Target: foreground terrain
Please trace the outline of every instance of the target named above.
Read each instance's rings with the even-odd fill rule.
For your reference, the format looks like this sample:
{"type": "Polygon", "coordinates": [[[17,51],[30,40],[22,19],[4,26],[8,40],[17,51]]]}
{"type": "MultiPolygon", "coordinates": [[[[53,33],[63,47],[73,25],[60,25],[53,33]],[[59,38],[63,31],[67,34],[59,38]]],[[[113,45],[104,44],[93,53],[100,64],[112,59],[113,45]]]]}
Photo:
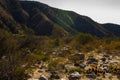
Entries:
{"type": "Polygon", "coordinates": [[[120,80],[120,29],[120,25],[107,23],[108,24],[101,24],[94,21],[90,18],[86,16],[80,15],[72,11],[67,11],[54,8],[42,3],[32,1],[6,0],[0,0],[0,80],[120,80]]]}
{"type": "MultiPolygon", "coordinates": [[[[47,62],[41,61],[39,62],[41,63],[37,63],[33,66],[31,66],[33,71],[32,75],[31,73],[31,78],[27,79],[30,80],[42,80],[42,77],[45,80],[92,80],[119,80],[120,74],[120,59],[120,55],[113,55],[115,54],[109,55],[109,53],[107,52],[99,53],[95,51],[91,51],[93,52],[83,53],[77,52],[72,54],[67,57],[62,57],[62,55],[61,53],[61,57],[55,57],[53,56],[51,60],[47,62]]],[[[57,54],[59,52],[52,52],[54,53],[53,55],[57,54]]],[[[63,49],[62,51],[64,51],[63,49]]]]}

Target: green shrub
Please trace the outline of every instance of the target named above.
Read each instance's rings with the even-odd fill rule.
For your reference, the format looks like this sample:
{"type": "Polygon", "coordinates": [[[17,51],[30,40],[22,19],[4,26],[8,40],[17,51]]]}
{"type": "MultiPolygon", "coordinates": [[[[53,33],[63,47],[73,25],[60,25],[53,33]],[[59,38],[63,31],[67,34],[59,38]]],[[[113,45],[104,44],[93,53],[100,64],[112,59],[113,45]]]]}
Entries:
{"type": "Polygon", "coordinates": [[[81,33],[77,35],[76,38],[76,42],[78,42],[78,44],[82,44],[83,45],[94,41],[95,38],[91,35],[89,34],[85,34],[81,33]]]}
{"type": "Polygon", "coordinates": [[[48,70],[52,71],[59,70],[62,68],[63,63],[64,59],[60,58],[55,59],[53,60],[54,59],[50,60],[50,61],[48,65],[48,70]]]}
{"type": "Polygon", "coordinates": [[[87,44],[93,43],[94,42],[96,38],[89,34],[85,34],[82,33],[78,34],[75,36],[73,38],[70,45],[74,47],[79,50],[81,48],[87,44]]]}
{"type": "Polygon", "coordinates": [[[8,60],[10,59],[6,60],[8,59],[4,60],[0,60],[0,66],[1,64],[0,69],[0,80],[27,80],[28,76],[29,77],[27,73],[25,71],[26,69],[20,66],[20,63],[16,63],[19,61],[15,60],[14,61],[12,60],[8,60]]]}

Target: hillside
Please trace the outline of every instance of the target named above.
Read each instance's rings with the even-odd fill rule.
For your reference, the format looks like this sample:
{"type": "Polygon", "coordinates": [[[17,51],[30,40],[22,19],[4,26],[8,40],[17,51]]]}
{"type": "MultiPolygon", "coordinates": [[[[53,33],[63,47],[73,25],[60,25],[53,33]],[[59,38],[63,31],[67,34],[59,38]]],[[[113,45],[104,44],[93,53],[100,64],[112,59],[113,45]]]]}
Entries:
{"type": "Polygon", "coordinates": [[[1,23],[0,25],[9,31],[13,32],[14,33],[26,33],[26,31],[25,30],[30,31],[31,29],[35,34],[40,35],[46,35],[51,36],[49,35],[54,35],[57,33],[61,33],[58,35],[63,36],[70,34],[75,34],[80,32],[85,33],[89,33],[96,36],[100,37],[113,35],[118,36],[120,36],[119,34],[120,29],[118,24],[117,26],[119,27],[110,26],[110,28],[108,24],[106,28],[106,23],[104,28],[104,24],[100,24],[94,21],[90,18],[89,17],[80,15],[72,11],[68,11],[62,10],[48,6],[48,5],[39,2],[29,1],[24,1],[12,0],[11,1],[7,0],[2,1],[2,0],[0,2],[0,13],[1,17],[0,21],[1,23]],[[112,31],[113,29],[116,30],[117,27],[117,33],[116,31],[112,31]]]}
{"type": "Polygon", "coordinates": [[[112,33],[114,33],[114,35],[119,36],[120,36],[120,25],[108,23],[107,24],[103,24],[104,28],[108,30],[112,33]]]}
{"type": "Polygon", "coordinates": [[[120,25],[107,23],[108,24],[100,24],[96,22],[90,18],[76,13],[72,11],[67,11],[51,7],[45,4],[38,2],[22,0],[18,1],[19,0],[0,0],[0,80],[92,80],[120,80],[120,29],[120,25]]]}
{"type": "Polygon", "coordinates": [[[38,9],[47,16],[50,20],[59,25],[63,28],[70,33],[72,33],[73,34],[78,32],[89,33],[93,35],[95,35],[99,37],[106,36],[110,36],[108,35],[114,34],[114,32],[110,32],[109,29],[102,27],[104,26],[94,21],[90,18],[89,17],[80,15],[72,11],[67,11],[54,8],[42,3],[30,1],[31,2],[25,1],[27,2],[23,1],[25,2],[21,2],[22,5],[25,10],[29,13],[31,13],[33,9],[37,8],[38,9]]]}
{"type": "Polygon", "coordinates": [[[53,35],[58,32],[59,34],[60,32],[60,36],[63,36],[67,34],[67,32],[58,25],[54,23],[47,17],[46,16],[46,15],[41,12],[38,11],[40,10],[35,9],[33,12],[32,10],[33,14],[31,14],[24,10],[21,5],[19,1],[18,0],[14,0],[8,1],[10,0],[3,0],[5,1],[0,0],[0,26],[2,29],[6,29],[5,30],[13,33],[16,34],[20,33],[21,34],[34,32],[37,35],[49,35],[47,36],[53,35]]]}

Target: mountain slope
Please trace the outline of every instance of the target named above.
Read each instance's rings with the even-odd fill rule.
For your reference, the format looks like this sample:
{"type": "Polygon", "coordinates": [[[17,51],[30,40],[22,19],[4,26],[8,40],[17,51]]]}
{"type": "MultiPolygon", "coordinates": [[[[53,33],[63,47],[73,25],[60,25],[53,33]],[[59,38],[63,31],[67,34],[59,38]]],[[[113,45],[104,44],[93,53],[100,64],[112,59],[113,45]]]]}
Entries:
{"type": "Polygon", "coordinates": [[[120,36],[120,25],[108,23],[107,24],[103,24],[104,28],[111,32],[112,33],[117,36],[120,36]]]}
{"type": "Polygon", "coordinates": [[[27,17],[28,19],[27,12],[24,11],[21,6],[18,0],[0,0],[0,28],[5,29],[7,31],[11,32],[15,34],[20,33],[22,33],[27,32],[23,30],[23,27],[25,28],[25,24],[24,26],[21,25],[22,22],[24,25],[24,22],[26,22],[27,17]]]}
{"type": "Polygon", "coordinates": [[[29,13],[23,9],[19,1],[17,0],[0,0],[0,26],[1,28],[9,31],[10,32],[15,33],[13,34],[22,33],[26,33],[26,30],[29,31],[31,30],[35,32],[35,34],[40,35],[49,35],[47,36],[53,35],[56,33],[54,32],[59,32],[61,37],[62,36],[63,36],[67,34],[67,32],[58,25],[54,23],[50,20],[48,19],[46,15],[45,15],[41,12],[39,10],[35,9],[32,11],[33,13],[34,14],[30,13],[29,13]]]}
{"type": "Polygon", "coordinates": [[[62,10],[48,6],[48,5],[39,2],[31,1],[27,1],[9,0],[0,0],[0,27],[13,33],[26,33],[26,30],[29,31],[31,30],[35,32],[35,34],[39,35],[43,35],[52,36],[50,35],[59,36],[64,36],[68,34],[76,34],[80,32],[85,33],[89,33],[96,36],[100,37],[107,36],[115,35],[116,36],[120,36],[120,29],[118,24],[116,28],[113,24],[112,26],[107,24],[100,24],[94,21],[90,18],[89,17],[80,15],[72,11],[68,11],[62,10]],[[116,31],[117,28],[117,33],[116,31]]]}
{"type": "Polygon", "coordinates": [[[33,12],[31,10],[35,8],[39,9],[42,13],[46,15],[50,20],[59,25],[67,31],[73,34],[78,32],[89,33],[95,35],[99,37],[106,36],[110,36],[108,35],[114,34],[115,36],[114,32],[109,31],[109,29],[105,28],[103,25],[98,23],[94,21],[90,18],[85,16],[83,16],[71,11],[67,11],[54,8],[50,7],[47,5],[42,3],[31,1],[23,1],[25,2],[21,2],[21,4],[25,10],[29,13],[33,12]]]}

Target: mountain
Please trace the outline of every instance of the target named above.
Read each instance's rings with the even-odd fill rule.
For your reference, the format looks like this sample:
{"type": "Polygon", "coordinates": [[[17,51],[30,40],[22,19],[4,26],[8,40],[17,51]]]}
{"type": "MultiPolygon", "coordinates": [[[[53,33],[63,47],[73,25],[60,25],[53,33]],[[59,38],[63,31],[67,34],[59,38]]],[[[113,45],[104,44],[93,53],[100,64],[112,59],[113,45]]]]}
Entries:
{"type": "Polygon", "coordinates": [[[103,24],[104,28],[111,32],[112,33],[113,33],[115,34],[113,35],[120,36],[120,25],[108,23],[107,24],[103,24]]]}
{"type": "Polygon", "coordinates": [[[59,36],[64,36],[70,34],[76,34],[80,32],[85,33],[89,33],[98,37],[109,36],[120,36],[120,25],[108,24],[100,24],[96,22],[90,18],[86,16],[80,15],[72,11],[67,11],[51,7],[45,4],[39,2],[31,1],[27,1],[9,0],[0,0],[0,27],[5,29],[6,30],[10,31],[13,33],[24,33],[32,31],[37,35],[43,35],[52,36],[50,35],[59,36]]]}
{"type": "Polygon", "coordinates": [[[68,31],[66,31],[60,27],[60,26],[53,22],[44,14],[37,9],[36,9],[30,13],[29,13],[25,10],[23,8],[21,4],[18,0],[0,0],[0,28],[5,29],[5,30],[13,33],[16,34],[20,33],[21,34],[34,32],[37,35],[46,35],[48,36],[53,35],[57,36],[56,35],[55,33],[59,33],[58,37],[59,36],[63,36],[69,33],[66,32],[68,31]]]}

